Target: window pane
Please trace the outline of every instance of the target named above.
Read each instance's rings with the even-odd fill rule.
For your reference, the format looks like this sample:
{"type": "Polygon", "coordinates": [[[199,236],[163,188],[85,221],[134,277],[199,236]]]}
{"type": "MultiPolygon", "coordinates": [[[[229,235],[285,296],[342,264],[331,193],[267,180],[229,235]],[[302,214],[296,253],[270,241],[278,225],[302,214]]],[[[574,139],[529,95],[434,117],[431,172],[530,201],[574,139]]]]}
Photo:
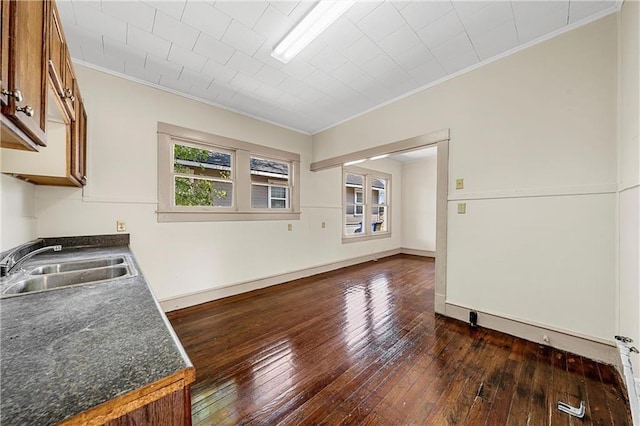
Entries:
{"type": "Polygon", "coordinates": [[[386,204],[386,196],[385,192],[386,188],[386,180],[382,179],[374,178],[371,181],[372,188],[371,195],[372,204],[386,204]]]}
{"type": "Polygon", "coordinates": [[[274,199],[272,199],[271,202],[271,208],[286,208],[286,200],[274,199]]]}
{"type": "Polygon", "coordinates": [[[175,206],[232,206],[233,182],[221,182],[203,179],[179,177],[175,177],[175,206]]]}
{"type": "Polygon", "coordinates": [[[197,148],[178,144],[174,144],[174,173],[197,175],[210,177],[227,180],[231,178],[232,157],[230,153],[221,152],[213,150],[197,148]]]}
{"type": "Polygon", "coordinates": [[[374,206],[372,209],[372,221],[371,219],[372,226],[372,230],[374,233],[379,232],[386,232],[388,228],[387,227],[387,222],[385,213],[386,211],[385,206],[374,206]]]}
{"type": "Polygon", "coordinates": [[[260,185],[252,185],[251,196],[251,204],[252,208],[268,208],[268,186],[260,185]]]}
{"type": "Polygon", "coordinates": [[[346,186],[356,186],[362,188],[364,187],[364,177],[365,176],[348,173],[346,175],[346,186]]]}
{"type": "Polygon", "coordinates": [[[274,198],[281,198],[283,199],[287,197],[287,188],[283,187],[273,186],[271,186],[271,197],[274,198]]]}
{"type": "Polygon", "coordinates": [[[290,177],[290,167],[289,163],[252,157],[250,160],[250,167],[252,178],[252,182],[266,182],[270,179],[276,179],[281,180],[283,184],[287,185],[290,177]]]}
{"type": "Polygon", "coordinates": [[[344,222],[345,226],[345,235],[359,234],[364,233],[364,220],[363,216],[364,208],[364,176],[350,173],[345,173],[345,180],[344,194],[345,204],[345,218],[344,222]]]}

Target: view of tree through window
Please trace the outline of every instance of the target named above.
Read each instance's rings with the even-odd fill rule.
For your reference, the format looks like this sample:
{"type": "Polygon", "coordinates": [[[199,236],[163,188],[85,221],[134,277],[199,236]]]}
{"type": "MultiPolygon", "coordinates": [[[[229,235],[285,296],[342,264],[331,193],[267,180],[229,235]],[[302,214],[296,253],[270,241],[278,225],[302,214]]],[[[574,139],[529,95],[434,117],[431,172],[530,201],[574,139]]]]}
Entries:
{"type": "Polygon", "coordinates": [[[175,206],[207,206],[228,207],[232,205],[233,193],[233,183],[231,179],[232,155],[228,153],[202,149],[184,145],[174,144],[174,149],[175,199],[175,206]]]}

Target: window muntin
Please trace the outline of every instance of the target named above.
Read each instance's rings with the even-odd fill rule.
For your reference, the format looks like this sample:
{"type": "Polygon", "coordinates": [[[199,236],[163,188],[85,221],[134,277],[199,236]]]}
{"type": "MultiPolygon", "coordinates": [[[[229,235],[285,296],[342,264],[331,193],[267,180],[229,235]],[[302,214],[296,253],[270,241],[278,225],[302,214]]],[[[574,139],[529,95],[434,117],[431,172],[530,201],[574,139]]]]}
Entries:
{"type": "Polygon", "coordinates": [[[389,198],[390,176],[384,173],[355,167],[344,168],[343,179],[343,242],[383,234],[390,235],[389,216],[389,198]]]}
{"type": "Polygon", "coordinates": [[[233,167],[233,154],[220,150],[203,148],[180,142],[172,143],[173,161],[173,205],[177,207],[233,207],[233,193],[234,183],[232,177],[233,167]]]}

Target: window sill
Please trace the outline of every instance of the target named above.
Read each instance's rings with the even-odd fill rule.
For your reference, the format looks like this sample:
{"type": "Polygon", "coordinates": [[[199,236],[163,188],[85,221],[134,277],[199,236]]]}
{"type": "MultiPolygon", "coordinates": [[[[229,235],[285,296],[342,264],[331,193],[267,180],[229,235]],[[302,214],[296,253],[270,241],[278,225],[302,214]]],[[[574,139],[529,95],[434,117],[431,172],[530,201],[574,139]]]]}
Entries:
{"type": "Polygon", "coordinates": [[[257,221],[280,220],[300,220],[300,212],[210,212],[163,212],[157,211],[157,220],[159,223],[168,222],[205,222],[228,221],[257,221]]]}
{"type": "Polygon", "coordinates": [[[372,234],[366,235],[356,236],[342,237],[342,244],[345,244],[366,241],[387,238],[391,238],[391,232],[385,232],[383,233],[372,234]]]}

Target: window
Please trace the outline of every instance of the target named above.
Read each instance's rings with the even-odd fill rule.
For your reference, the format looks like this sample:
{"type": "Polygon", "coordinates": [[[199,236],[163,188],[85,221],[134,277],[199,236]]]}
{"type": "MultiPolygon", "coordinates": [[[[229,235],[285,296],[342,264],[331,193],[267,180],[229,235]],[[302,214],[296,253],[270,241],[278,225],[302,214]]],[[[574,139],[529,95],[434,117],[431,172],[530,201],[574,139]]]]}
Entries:
{"type": "Polygon", "coordinates": [[[299,155],[237,140],[190,130],[159,122],[158,130],[158,222],[187,221],[299,219],[299,155]]]}
{"type": "Polygon", "coordinates": [[[343,233],[343,242],[351,242],[366,239],[390,236],[389,194],[390,186],[390,175],[381,172],[355,167],[345,167],[343,171],[344,180],[343,193],[343,216],[344,220],[343,233]]]}

